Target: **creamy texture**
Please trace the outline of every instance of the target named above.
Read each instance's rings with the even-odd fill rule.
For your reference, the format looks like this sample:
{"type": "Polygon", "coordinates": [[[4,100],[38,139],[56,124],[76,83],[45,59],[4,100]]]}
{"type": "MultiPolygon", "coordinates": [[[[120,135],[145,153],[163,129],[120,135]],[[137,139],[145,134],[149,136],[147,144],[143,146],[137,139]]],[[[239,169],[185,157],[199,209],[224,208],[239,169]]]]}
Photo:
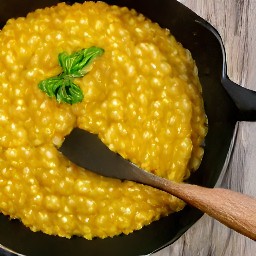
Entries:
{"type": "Polygon", "coordinates": [[[200,84],[196,66],[188,50],[184,49],[167,30],[161,28],[133,10],[111,6],[101,2],[86,2],[70,6],[63,4],[30,13],[27,18],[10,19],[0,33],[0,211],[12,218],[18,218],[32,230],[67,237],[77,235],[90,239],[94,237],[102,238],[123,233],[127,234],[144,226],[172,212],[181,210],[185,205],[182,201],[168,194],[146,186],[127,181],[123,182],[99,176],[76,166],[66,159],[57,149],[73,128],[77,126],[97,134],[108,147],[145,169],[163,177],[180,182],[189,176],[200,164],[203,154],[202,143],[207,131],[200,84]],[[64,51],[70,53],[93,46],[101,47],[105,50],[104,54],[93,62],[89,73],[74,81],[83,89],[84,97],[82,102],[74,105],[60,104],[54,99],[49,97],[38,88],[38,83],[42,80],[59,74],[61,69],[58,63],[58,54],[64,51]]]}

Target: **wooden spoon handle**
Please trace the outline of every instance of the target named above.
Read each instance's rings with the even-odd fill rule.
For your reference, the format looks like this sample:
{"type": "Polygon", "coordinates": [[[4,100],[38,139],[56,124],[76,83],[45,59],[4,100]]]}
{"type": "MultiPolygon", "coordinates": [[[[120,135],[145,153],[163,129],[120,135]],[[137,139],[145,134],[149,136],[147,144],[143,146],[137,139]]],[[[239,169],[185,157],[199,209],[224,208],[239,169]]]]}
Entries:
{"type": "Polygon", "coordinates": [[[256,241],[256,199],[227,189],[217,188],[208,188],[197,186],[198,185],[171,183],[167,182],[165,185],[165,190],[170,193],[178,197],[183,200],[187,203],[199,209],[203,212],[214,218],[219,221],[225,225],[246,236],[256,241]]]}

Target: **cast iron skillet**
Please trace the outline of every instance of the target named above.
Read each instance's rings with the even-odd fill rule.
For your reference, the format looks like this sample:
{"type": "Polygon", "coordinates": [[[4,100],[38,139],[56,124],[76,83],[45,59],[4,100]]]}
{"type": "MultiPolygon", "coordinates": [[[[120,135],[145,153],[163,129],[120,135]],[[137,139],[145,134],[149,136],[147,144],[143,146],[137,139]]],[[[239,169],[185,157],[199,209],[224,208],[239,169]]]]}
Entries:
{"type": "MultiPolygon", "coordinates": [[[[209,120],[209,131],[205,143],[205,155],[198,171],[190,177],[189,182],[208,187],[214,187],[217,180],[223,170],[224,164],[230,148],[236,121],[256,121],[256,93],[243,88],[230,81],[227,76],[226,71],[225,52],[219,35],[213,27],[186,7],[174,0],[107,0],[106,3],[134,8],[162,26],[170,29],[175,36],[186,48],[190,50],[197,64],[202,85],[206,112],[209,120]]],[[[40,256],[60,255],[64,256],[75,255],[84,255],[88,256],[95,255],[120,255],[125,256],[146,255],[158,250],[172,243],[176,240],[202,216],[201,212],[187,205],[184,210],[162,219],[129,235],[122,235],[111,238],[88,241],[82,238],[76,237],[68,239],[46,235],[40,232],[34,233],[25,227],[17,220],[9,221],[8,217],[0,215],[0,244],[12,250],[22,254],[40,256]]],[[[44,0],[38,1],[22,0],[10,0],[6,1],[0,0],[0,24],[3,26],[8,18],[22,16],[35,9],[56,4],[58,0],[44,0]]],[[[67,1],[71,3],[76,1],[67,1]]]]}

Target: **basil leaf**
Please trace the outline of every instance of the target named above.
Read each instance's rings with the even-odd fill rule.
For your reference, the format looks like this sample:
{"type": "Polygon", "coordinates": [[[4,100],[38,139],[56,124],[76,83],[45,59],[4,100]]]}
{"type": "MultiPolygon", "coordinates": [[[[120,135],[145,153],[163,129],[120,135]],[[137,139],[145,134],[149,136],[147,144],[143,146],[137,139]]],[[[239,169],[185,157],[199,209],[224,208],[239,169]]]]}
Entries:
{"type": "Polygon", "coordinates": [[[55,97],[56,93],[60,87],[61,87],[63,83],[62,79],[58,76],[50,78],[49,78],[40,82],[38,86],[38,87],[50,97],[55,97]]]}
{"type": "Polygon", "coordinates": [[[63,72],[57,76],[52,77],[44,80],[39,83],[38,87],[50,97],[55,97],[59,103],[63,102],[65,103],[72,104],[80,102],[83,100],[83,93],[80,87],[72,82],[74,78],[81,78],[89,71],[88,67],[92,60],[98,56],[101,56],[104,52],[103,48],[94,47],[94,46],[87,49],[83,49],[77,52],[70,54],[63,52],[58,55],[58,59],[59,63],[63,70],[63,72]]]}
{"type": "Polygon", "coordinates": [[[69,77],[77,78],[82,77],[88,72],[85,67],[88,67],[92,60],[98,56],[101,56],[104,52],[105,51],[101,48],[95,47],[94,46],[87,49],[83,49],[70,55],[69,55],[65,52],[61,53],[58,58],[60,66],[62,67],[65,74],[71,76],[69,77]]]}
{"type": "Polygon", "coordinates": [[[69,79],[63,78],[62,81],[62,86],[58,88],[57,92],[56,93],[56,98],[58,102],[64,102],[70,104],[74,104],[82,101],[83,99],[83,94],[79,86],[75,84],[69,79]]]}

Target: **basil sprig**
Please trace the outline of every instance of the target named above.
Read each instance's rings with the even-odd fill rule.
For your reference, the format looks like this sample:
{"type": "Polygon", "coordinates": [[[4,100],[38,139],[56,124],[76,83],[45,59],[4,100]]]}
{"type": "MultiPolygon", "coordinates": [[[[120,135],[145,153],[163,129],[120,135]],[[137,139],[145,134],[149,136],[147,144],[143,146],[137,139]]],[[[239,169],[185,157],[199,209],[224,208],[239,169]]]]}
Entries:
{"type": "Polygon", "coordinates": [[[80,87],[73,82],[73,78],[80,78],[87,74],[89,71],[88,67],[94,58],[101,56],[104,52],[103,48],[93,47],[95,46],[89,48],[78,51],[69,55],[65,52],[60,53],[58,56],[59,65],[63,68],[63,72],[57,76],[52,77],[44,80],[39,83],[38,87],[50,97],[55,97],[59,103],[63,102],[65,103],[72,104],[80,102],[83,100],[83,93],[80,87]]]}

